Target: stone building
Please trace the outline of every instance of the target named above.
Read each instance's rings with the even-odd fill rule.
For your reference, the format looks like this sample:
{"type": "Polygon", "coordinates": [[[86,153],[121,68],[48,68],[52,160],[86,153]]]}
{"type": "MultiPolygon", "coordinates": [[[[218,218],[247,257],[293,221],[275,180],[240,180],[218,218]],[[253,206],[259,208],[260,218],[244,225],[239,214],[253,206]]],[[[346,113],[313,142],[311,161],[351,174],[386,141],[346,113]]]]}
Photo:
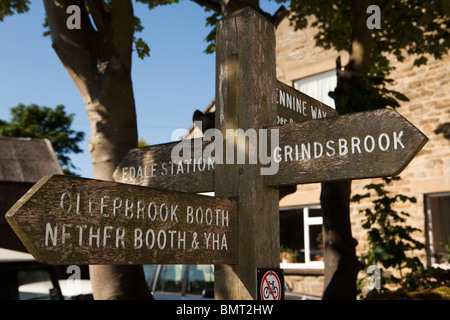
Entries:
{"type": "Polygon", "coordinates": [[[13,137],[0,137],[0,241],[0,248],[4,248],[26,252],[28,252],[20,240],[6,221],[5,215],[10,208],[38,181],[45,176],[53,174],[63,174],[62,170],[57,159],[52,146],[49,140],[45,139],[17,138],[13,137]]]}
{"type": "MultiPolygon", "coordinates": [[[[413,66],[414,58],[408,58],[403,62],[397,62],[393,59],[392,65],[396,67],[390,77],[395,80],[394,89],[406,95],[411,101],[401,103],[401,107],[396,110],[427,136],[430,140],[401,174],[401,180],[393,182],[387,189],[394,194],[400,193],[417,199],[417,203],[403,205],[400,209],[411,214],[408,224],[423,231],[414,234],[416,239],[427,245],[425,250],[419,255],[428,265],[435,265],[441,262],[437,256],[444,254],[444,248],[441,243],[450,243],[450,55],[446,55],[440,61],[430,57],[426,65],[419,67],[413,66]]],[[[323,288],[323,266],[321,244],[320,184],[298,185],[296,192],[280,200],[281,245],[285,248],[294,249],[297,253],[296,262],[282,263],[287,281],[294,291],[321,296],[323,288]]],[[[327,94],[336,87],[335,60],[340,55],[344,66],[348,58],[347,54],[315,47],[314,38],[316,30],[312,28],[296,31],[290,25],[287,18],[277,27],[277,79],[329,105],[334,107],[334,102],[327,94]]],[[[367,249],[367,236],[361,222],[363,217],[358,210],[370,206],[370,200],[359,204],[352,204],[351,211],[352,233],[358,241],[357,254],[362,255],[367,249]]],[[[352,184],[352,194],[365,193],[364,186],[371,182],[380,183],[380,178],[369,180],[355,180],[352,184]]],[[[448,263],[440,266],[448,267],[448,263]]]]}

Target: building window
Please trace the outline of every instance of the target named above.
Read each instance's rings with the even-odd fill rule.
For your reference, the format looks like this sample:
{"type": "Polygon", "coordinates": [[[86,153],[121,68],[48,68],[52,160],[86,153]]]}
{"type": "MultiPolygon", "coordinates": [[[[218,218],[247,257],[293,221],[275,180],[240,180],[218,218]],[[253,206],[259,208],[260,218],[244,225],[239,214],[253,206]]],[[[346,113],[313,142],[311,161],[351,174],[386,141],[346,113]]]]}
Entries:
{"type": "Polygon", "coordinates": [[[285,208],[280,208],[280,242],[282,250],[282,268],[313,268],[324,269],[323,259],[322,216],[321,210],[319,205],[308,206],[285,208]]]}
{"type": "Polygon", "coordinates": [[[331,70],[326,72],[321,73],[311,76],[299,79],[294,81],[294,88],[315,99],[320,101],[330,107],[335,108],[335,104],[333,99],[329,97],[328,93],[335,90],[337,83],[336,70],[331,70]]]}
{"type": "Polygon", "coordinates": [[[450,192],[446,193],[429,194],[425,196],[425,200],[427,223],[427,233],[431,265],[436,267],[438,266],[442,268],[450,269],[449,259],[450,253],[449,251],[450,247],[450,192]]]}

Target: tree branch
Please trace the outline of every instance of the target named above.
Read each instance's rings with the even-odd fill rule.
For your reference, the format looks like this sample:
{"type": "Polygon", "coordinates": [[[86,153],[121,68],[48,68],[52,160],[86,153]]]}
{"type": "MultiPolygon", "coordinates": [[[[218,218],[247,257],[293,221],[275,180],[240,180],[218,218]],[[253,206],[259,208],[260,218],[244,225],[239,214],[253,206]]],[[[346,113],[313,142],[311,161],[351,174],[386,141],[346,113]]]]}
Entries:
{"type": "Polygon", "coordinates": [[[131,0],[112,0],[112,7],[111,11],[112,19],[111,23],[112,29],[112,44],[122,63],[124,63],[128,70],[131,70],[132,50],[134,35],[134,15],[133,6],[131,0]]]}
{"type": "Polygon", "coordinates": [[[369,4],[369,0],[350,0],[351,8],[351,21],[350,19],[352,33],[351,36],[351,46],[349,63],[347,67],[353,71],[367,71],[370,64],[372,45],[371,33],[366,26],[366,11],[369,4]]]}
{"type": "Polygon", "coordinates": [[[72,30],[68,28],[66,23],[69,15],[66,11],[68,6],[64,0],[44,0],[45,7],[53,43],[56,43],[60,41],[67,41],[78,47],[87,47],[86,45],[92,34],[94,30],[91,24],[84,6],[84,1],[80,0],[75,0],[70,3],[79,7],[81,12],[81,29],[74,29],[72,30]]]}
{"type": "Polygon", "coordinates": [[[205,8],[212,10],[217,13],[222,13],[222,8],[220,4],[216,2],[209,0],[190,0],[205,8]]]}
{"type": "Polygon", "coordinates": [[[270,19],[273,25],[275,25],[275,27],[279,27],[278,26],[281,22],[289,13],[289,11],[283,6],[281,6],[270,19]]]}
{"type": "Polygon", "coordinates": [[[87,6],[88,4],[89,11],[94,22],[98,32],[102,34],[104,34],[106,30],[105,29],[105,23],[104,18],[105,14],[107,14],[103,7],[103,4],[101,0],[86,0],[87,6]]]}
{"type": "MultiPolygon", "coordinates": [[[[79,6],[81,13],[81,29],[69,29],[66,24],[69,16],[66,11],[68,6],[67,1],[59,0],[44,0],[45,9],[49,24],[52,41],[52,45],[66,69],[68,70],[72,77],[76,77],[86,82],[94,81],[96,75],[93,71],[97,62],[93,53],[93,48],[92,43],[96,38],[96,33],[90,21],[84,5],[84,1],[80,0],[74,0],[69,3],[79,6]]],[[[79,86],[80,91],[86,91],[88,86],[81,88],[79,86]]]]}
{"type": "MultiPolygon", "coordinates": [[[[190,0],[205,8],[209,9],[224,16],[229,12],[228,5],[224,3],[223,5],[218,3],[211,0],[190,0]]],[[[265,12],[259,8],[253,8],[265,17],[270,21],[277,27],[282,20],[289,14],[288,10],[282,5],[273,16],[265,12]]],[[[234,7],[238,8],[235,4],[234,7]]],[[[234,2],[231,3],[234,4],[234,2]]]]}

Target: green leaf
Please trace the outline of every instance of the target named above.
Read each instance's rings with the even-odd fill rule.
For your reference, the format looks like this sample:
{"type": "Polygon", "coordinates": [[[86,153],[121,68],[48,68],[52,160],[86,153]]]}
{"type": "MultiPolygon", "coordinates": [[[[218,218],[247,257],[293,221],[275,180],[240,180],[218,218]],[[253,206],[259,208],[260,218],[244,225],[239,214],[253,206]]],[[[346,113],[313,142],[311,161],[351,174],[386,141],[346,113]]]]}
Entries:
{"type": "Polygon", "coordinates": [[[0,22],[3,21],[6,16],[8,16],[12,15],[16,13],[21,14],[27,12],[29,9],[30,0],[0,0],[0,22]]]}
{"type": "Polygon", "coordinates": [[[148,6],[150,10],[158,6],[164,5],[168,5],[172,4],[177,3],[180,1],[178,0],[136,0],[136,2],[138,2],[149,5],[148,6]]]}
{"type": "Polygon", "coordinates": [[[150,56],[150,49],[148,45],[144,42],[142,38],[137,38],[139,39],[135,39],[134,44],[135,44],[135,48],[137,52],[139,58],[143,59],[150,56]]]}
{"type": "Polygon", "coordinates": [[[222,16],[218,13],[213,13],[213,14],[206,18],[206,27],[213,27],[213,28],[210,32],[205,39],[205,40],[208,44],[208,45],[204,52],[208,54],[211,54],[215,52],[216,48],[215,40],[216,38],[216,24],[220,21],[221,17],[222,16]]]}

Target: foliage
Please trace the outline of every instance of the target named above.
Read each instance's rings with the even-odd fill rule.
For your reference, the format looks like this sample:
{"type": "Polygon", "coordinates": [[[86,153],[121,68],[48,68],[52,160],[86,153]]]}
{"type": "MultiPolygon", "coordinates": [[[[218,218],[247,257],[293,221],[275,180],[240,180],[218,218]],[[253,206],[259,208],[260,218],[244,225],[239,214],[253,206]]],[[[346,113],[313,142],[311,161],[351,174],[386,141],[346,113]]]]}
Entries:
{"type": "Polygon", "coordinates": [[[143,147],[149,146],[148,142],[144,139],[139,139],[138,144],[138,148],[142,148],[143,147]]]}
{"type": "Polygon", "coordinates": [[[29,0],[0,0],[0,22],[3,21],[6,16],[13,15],[14,13],[18,13],[20,14],[28,11],[30,2],[29,0]]]}
{"type": "Polygon", "coordinates": [[[77,146],[84,138],[84,133],[75,131],[70,128],[73,122],[74,114],[66,114],[63,105],[59,105],[54,109],[47,107],[41,107],[34,104],[27,106],[21,104],[10,109],[12,117],[10,122],[0,120],[0,136],[18,137],[45,138],[49,139],[52,145],[58,159],[65,173],[75,175],[70,169],[76,169],[67,154],[72,153],[80,153],[83,151],[77,146]]]}
{"type": "Polygon", "coordinates": [[[205,53],[210,54],[214,53],[216,49],[216,45],[215,41],[216,37],[216,27],[215,29],[216,24],[220,21],[221,17],[222,16],[218,13],[214,13],[206,19],[206,26],[209,27],[214,27],[205,39],[209,44],[205,50],[205,53]]]}
{"type": "MultiPolygon", "coordinates": [[[[394,54],[399,61],[403,61],[408,55],[416,55],[415,64],[420,65],[426,63],[428,54],[434,55],[438,59],[447,53],[450,43],[449,31],[450,25],[450,2],[446,0],[418,0],[398,1],[372,0],[369,5],[378,5],[381,9],[381,28],[367,31],[371,33],[373,42],[372,59],[376,64],[387,65],[386,54],[394,54]],[[391,7],[383,7],[390,3],[391,7]]],[[[297,30],[308,27],[309,17],[314,16],[314,20],[310,22],[311,26],[319,28],[315,38],[317,45],[326,49],[333,49],[350,51],[351,27],[351,0],[345,0],[330,1],[324,0],[311,1],[306,0],[291,1],[291,20],[297,30]]],[[[284,3],[290,0],[277,0],[278,3],[284,3]]]]}
{"type": "MultiPolygon", "coordinates": [[[[384,183],[374,184],[370,184],[364,187],[370,192],[362,195],[358,194],[352,197],[351,201],[358,202],[364,199],[372,197],[370,191],[375,191],[376,197],[373,201],[373,207],[359,211],[364,214],[366,219],[362,225],[363,228],[367,230],[369,248],[367,253],[361,261],[366,269],[370,265],[381,265],[385,269],[393,268],[399,271],[400,276],[403,277],[403,269],[410,269],[414,272],[424,268],[418,257],[407,255],[415,250],[423,249],[424,245],[411,237],[413,233],[420,230],[405,224],[406,220],[410,215],[405,212],[397,212],[394,208],[395,203],[399,202],[404,203],[409,202],[416,203],[416,199],[403,195],[391,195],[385,188],[385,183],[388,184],[392,181],[399,180],[399,177],[394,178],[384,178],[384,183]]],[[[393,274],[386,278],[381,271],[381,284],[390,283],[403,283],[405,279],[395,277],[393,274]]]]}
{"type": "MultiPolygon", "coordinates": [[[[146,42],[140,37],[135,36],[133,41],[134,45],[134,49],[140,59],[143,59],[150,56],[150,48],[146,42]]],[[[142,32],[144,28],[141,23],[141,21],[136,15],[134,18],[134,33],[136,34],[142,32]]],[[[104,0],[106,1],[101,1],[102,9],[107,13],[111,12],[111,0],[104,0]]],[[[42,26],[46,29],[43,34],[45,36],[50,36],[49,26],[47,16],[42,26]]],[[[86,10],[88,14],[92,15],[91,9],[89,11],[89,7],[86,3],[86,10]]],[[[141,0],[142,1],[137,0],[137,2],[147,3],[149,1],[141,0]]],[[[91,20],[95,25],[95,20],[91,16],[91,20]]],[[[96,29],[98,30],[100,26],[96,25],[96,29]]],[[[0,0],[1,1],[9,1],[5,0],[0,0]]]]}
{"type": "MultiPolygon", "coordinates": [[[[381,29],[376,29],[353,30],[352,19],[355,14],[351,0],[341,0],[333,1],[321,0],[315,1],[303,0],[291,1],[290,18],[291,22],[297,30],[312,26],[318,28],[315,37],[316,45],[328,49],[352,53],[352,38],[356,32],[362,33],[366,30],[370,35],[370,64],[364,72],[359,74],[352,74],[353,81],[345,82],[340,86],[339,91],[330,93],[336,102],[336,107],[340,114],[377,109],[389,106],[394,108],[399,106],[399,101],[408,101],[403,94],[390,89],[390,85],[393,81],[388,77],[393,68],[389,64],[388,55],[393,54],[401,63],[408,56],[415,56],[414,64],[418,66],[425,63],[430,55],[438,59],[448,52],[450,45],[450,2],[446,0],[410,0],[406,1],[396,0],[376,0],[370,1],[370,5],[378,5],[381,9],[381,29]]],[[[290,0],[275,0],[279,3],[286,3],[290,0]]]]}
{"type": "MultiPolygon", "coordinates": [[[[398,181],[399,177],[384,178],[384,183],[370,184],[364,187],[370,192],[362,195],[358,194],[352,197],[351,201],[359,202],[363,199],[371,198],[371,191],[375,192],[376,196],[372,202],[373,206],[359,211],[366,217],[362,226],[367,231],[369,249],[361,261],[365,270],[371,265],[381,266],[380,278],[382,287],[387,283],[399,284],[404,289],[410,291],[436,288],[440,286],[450,286],[449,272],[436,268],[426,268],[422,263],[413,253],[417,250],[425,249],[425,245],[413,238],[413,233],[421,230],[406,224],[406,220],[410,215],[404,211],[398,212],[393,208],[396,203],[416,202],[416,198],[403,195],[392,195],[386,190],[385,185],[389,185],[391,181],[398,181]],[[387,276],[387,271],[396,270],[400,277],[396,277],[394,273],[387,276]]],[[[364,279],[360,279],[359,284],[361,285],[364,279]]]]}
{"type": "Polygon", "coordinates": [[[403,288],[409,291],[432,289],[446,286],[450,288],[450,270],[445,270],[440,268],[419,266],[417,269],[405,275],[403,283],[403,288]]]}
{"type": "Polygon", "coordinates": [[[450,263],[450,242],[444,242],[446,243],[441,243],[442,246],[444,246],[445,253],[443,257],[441,258],[448,263],[450,263]]]}
{"type": "Polygon", "coordinates": [[[403,289],[399,289],[395,291],[390,291],[382,292],[372,291],[367,295],[366,300],[450,300],[450,287],[446,286],[441,286],[431,289],[427,289],[415,291],[406,291],[403,289]]]}
{"type": "Polygon", "coordinates": [[[357,112],[374,110],[384,108],[388,106],[394,108],[400,107],[399,101],[410,101],[407,97],[399,92],[388,88],[394,81],[388,78],[389,73],[393,68],[385,66],[372,65],[368,73],[354,71],[353,74],[355,81],[350,80],[349,82],[345,83],[330,94],[335,100],[336,108],[340,114],[347,114],[357,112]],[[339,97],[337,100],[337,96],[339,89],[339,97]]]}
{"type": "Polygon", "coordinates": [[[284,259],[291,263],[297,262],[298,252],[295,250],[290,248],[283,245],[281,245],[280,250],[280,261],[284,261],[282,260],[284,259]]]}
{"type": "Polygon", "coordinates": [[[135,38],[134,45],[135,43],[135,49],[137,53],[139,58],[143,59],[146,57],[150,56],[150,48],[142,38],[135,38]]]}

